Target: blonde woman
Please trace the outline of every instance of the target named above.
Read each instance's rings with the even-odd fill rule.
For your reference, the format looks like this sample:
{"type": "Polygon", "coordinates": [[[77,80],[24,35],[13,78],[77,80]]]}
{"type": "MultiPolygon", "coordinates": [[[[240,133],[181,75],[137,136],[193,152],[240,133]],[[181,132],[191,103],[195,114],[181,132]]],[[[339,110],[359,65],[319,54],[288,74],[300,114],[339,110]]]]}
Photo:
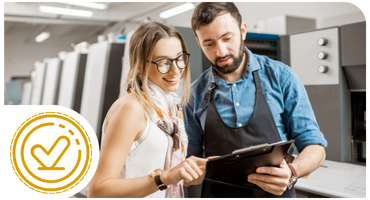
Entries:
{"type": "Polygon", "coordinates": [[[183,190],[183,185],[194,185],[202,182],[206,159],[191,157],[185,160],[188,141],[185,131],[181,107],[189,102],[190,92],[190,79],[189,56],[183,38],[177,30],[159,22],[149,22],[138,26],[132,36],[130,42],[130,70],[124,86],[127,90],[128,94],[118,100],[111,106],[103,125],[103,141],[97,170],[89,186],[88,197],[155,197],[159,198],[170,197],[180,198],[184,197],[183,190]],[[175,93],[179,86],[179,80],[183,76],[183,92],[182,105],[180,105],[181,100],[175,93]]]}

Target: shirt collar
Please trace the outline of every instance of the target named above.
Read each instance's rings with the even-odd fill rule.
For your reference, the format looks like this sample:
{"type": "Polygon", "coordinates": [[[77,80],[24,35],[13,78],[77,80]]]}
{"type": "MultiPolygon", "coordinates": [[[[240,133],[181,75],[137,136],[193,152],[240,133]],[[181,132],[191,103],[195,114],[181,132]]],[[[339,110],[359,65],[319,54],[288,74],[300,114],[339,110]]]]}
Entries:
{"type": "MultiPolygon", "coordinates": [[[[245,51],[248,55],[248,63],[246,69],[244,73],[237,81],[237,82],[239,81],[246,80],[251,74],[254,71],[261,69],[260,65],[257,59],[253,53],[246,47],[244,47],[244,53],[245,51]]],[[[208,81],[210,83],[223,84],[223,85],[227,83],[226,81],[222,79],[217,75],[215,70],[211,66],[211,72],[209,76],[208,81]]]]}

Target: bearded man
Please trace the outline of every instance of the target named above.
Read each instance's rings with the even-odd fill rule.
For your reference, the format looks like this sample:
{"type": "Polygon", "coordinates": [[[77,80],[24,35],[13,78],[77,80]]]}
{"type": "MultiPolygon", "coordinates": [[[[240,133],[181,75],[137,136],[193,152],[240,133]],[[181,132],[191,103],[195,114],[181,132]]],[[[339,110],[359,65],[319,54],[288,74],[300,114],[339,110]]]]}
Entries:
{"type": "MultiPolygon", "coordinates": [[[[255,172],[246,177],[251,186],[246,188],[242,188],[243,195],[238,197],[296,197],[294,185],[298,177],[301,177],[310,173],[322,164],[326,157],[325,149],[327,142],[318,126],[304,86],[291,68],[283,63],[267,58],[269,57],[253,54],[244,44],[248,26],[243,22],[237,7],[231,2],[206,2],[198,5],[192,16],[192,27],[199,45],[206,56],[211,66],[192,85],[193,98],[184,110],[186,129],[189,139],[188,156],[206,157],[230,154],[233,150],[264,143],[272,143],[294,139],[299,155],[291,164],[283,160],[279,167],[262,166],[257,168],[255,172]]],[[[219,183],[214,183],[224,192],[223,197],[235,197],[230,191],[235,191],[241,189],[219,183]]]]}

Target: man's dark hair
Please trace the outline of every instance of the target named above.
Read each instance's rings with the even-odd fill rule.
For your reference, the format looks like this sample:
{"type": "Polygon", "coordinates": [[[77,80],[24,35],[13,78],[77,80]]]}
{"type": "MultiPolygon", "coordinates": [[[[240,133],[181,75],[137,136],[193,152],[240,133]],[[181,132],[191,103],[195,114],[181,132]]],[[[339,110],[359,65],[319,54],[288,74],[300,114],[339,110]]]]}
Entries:
{"type": "Polygon", "coordinates": [[[233,18],[238,22],[239,28],[240,28],[242,22],[242,18],[237,8],[234,3],[230,2],[203,2],[198,5],[195,10],[193,14],[191,23],[194,34],[197,36],[195,31],[199,29],[201,26],[206,25],[212,22],[217,16],[225,14],[230,13],[233,18]]]}

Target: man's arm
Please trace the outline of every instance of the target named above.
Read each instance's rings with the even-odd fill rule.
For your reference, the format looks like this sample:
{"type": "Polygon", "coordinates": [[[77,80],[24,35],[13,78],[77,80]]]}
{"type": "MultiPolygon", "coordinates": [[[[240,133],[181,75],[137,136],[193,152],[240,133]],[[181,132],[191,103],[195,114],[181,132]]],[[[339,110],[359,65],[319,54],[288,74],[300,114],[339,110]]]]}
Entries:
{"type": "Polygon", "coordinates": [[[194,97],[193,97],[187,106],[183,108],[184,120],[186,132],[189,140],[187,152],[187,157],[194,156],[199,157],[203,157],[203,132],[199,119],[195,117],[194,104],[194,97]]]}
{"type": "MultiPolygon", "coordinates": [[[[295,145],[300,153],[293,163],[294,169],[295,169],[299,178],[310,173],[322,164],[326,157],[325,148],[327,146],[327,142],[319,128],[317,123],[306,91],[303,84],[300,81],[298,77],[291,68],[287,67],[279,73],[279,82],[281,86],[281,90],[284,98],[283,97],[284,106],[283,119],[286,129],[289,134],[290,138],[295,139],[295,145]]],[[[291,176],[291,171],[284,159],[279,168],[273,167],[261,167],[256,170],[257,173],[249,175],[248,178],[251,182],[258,185],[266,191],[276,195],[281,195],[285,190],[291,176]]]]}
{"type": "Polygon", "coordinates": [[[301,177],[306,175],[310,173],[316,169],[320,166],[321,166],[324,161],[326,157],[326,155],[325,148],[321,145],[310,145],[306,147],[305,147],[301,153],[300,153],[292,164],[294,167],[297,173],[298,177],[301,177]]]}

